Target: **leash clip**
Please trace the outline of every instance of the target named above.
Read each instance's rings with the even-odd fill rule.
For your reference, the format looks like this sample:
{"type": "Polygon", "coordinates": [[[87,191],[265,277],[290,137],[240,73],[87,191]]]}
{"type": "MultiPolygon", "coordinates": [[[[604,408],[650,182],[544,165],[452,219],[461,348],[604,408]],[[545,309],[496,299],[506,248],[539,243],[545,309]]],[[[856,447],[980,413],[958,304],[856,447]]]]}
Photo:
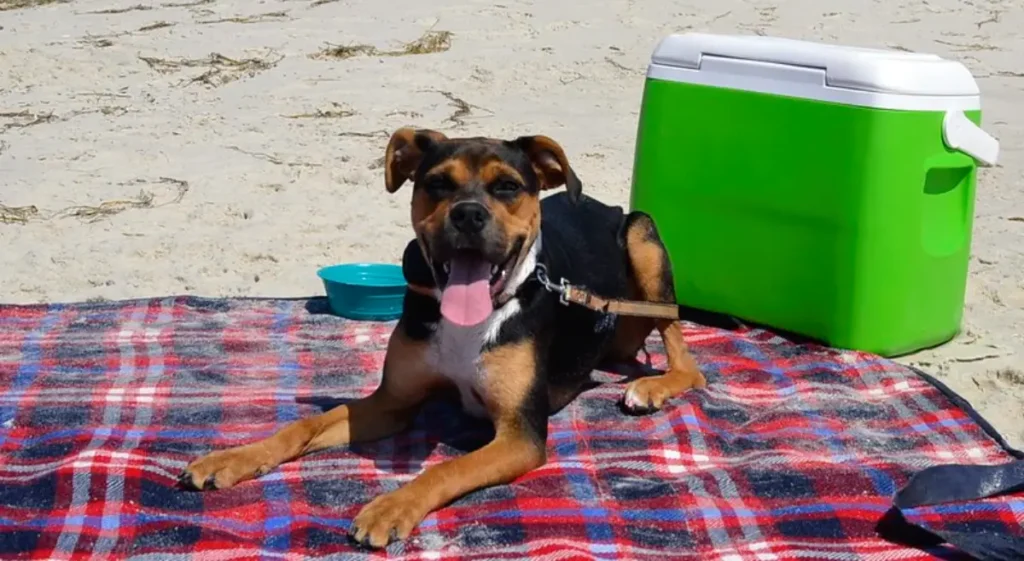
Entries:
{"type": "Polygon", "coordinates": [[[568,306],[569,304],[568,295],[571,288],[566,278],[561,278],[559,284],[553,283],[548,276],[546,265],[538,262],[535,275],[537,279],[548,292],[560,294],[560,304],[568,306]]]}
{"type": "Polygon", "coordinates": [[[584,288],[571,285],[565,278],[561,278],[558,284],[552,282],[548,276],[547,267],[543,264],[537,263],[534,275],[538,282],[549,292],[559,294],[560,303],[565,306],[576,304],[604,315],[595,328],[606,329],[614,316],[633,316],[675,320],[679,320],[679,310],[677,304],[645,301],[633,301],[617,299],[609,299],[596,295],[584,288]]]}

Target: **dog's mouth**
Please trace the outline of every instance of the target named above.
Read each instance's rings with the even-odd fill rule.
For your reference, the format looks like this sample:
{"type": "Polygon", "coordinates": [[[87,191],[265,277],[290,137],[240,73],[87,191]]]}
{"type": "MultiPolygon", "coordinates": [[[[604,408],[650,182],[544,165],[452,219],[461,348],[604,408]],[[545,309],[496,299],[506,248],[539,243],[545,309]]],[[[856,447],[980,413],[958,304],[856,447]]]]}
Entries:
{"type": "Polygon", "coordinates": [[[449,259],[440,263],[440,273],[438,280],[442,286],[441,313],[450,322],[458,325],[469,326],[478,324],[486,320],[494,310],[494,300],[506,286],[510,269],[517,257],[522,243],[517,243],[514,249],[499,263],[494,263],[477,250],[460,250],[453,253],[449,259]]]}
{"type": "Polygon", "coordinates": [[[490,295],[493,299],[499,293],[505,284],[509,265],[515,256],[511,256],[503,264],[492,264],[475,252],[459,252],[462,254],[456,256],[442,264],[442,269],[447,277],[446,288],[455,279],[471,278],[476,279],[489,273],[489,277],[487,277],[490,295]],[[453,262],[456,273],[452,276],[453,262]]]}

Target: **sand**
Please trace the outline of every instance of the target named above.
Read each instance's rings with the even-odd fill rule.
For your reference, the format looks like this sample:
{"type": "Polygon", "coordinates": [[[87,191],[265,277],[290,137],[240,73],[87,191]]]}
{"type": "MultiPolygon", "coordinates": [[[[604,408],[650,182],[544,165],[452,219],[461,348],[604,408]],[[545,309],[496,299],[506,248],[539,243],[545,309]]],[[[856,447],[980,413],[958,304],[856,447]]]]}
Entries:
{"type": "Polygon", "coordinates": [[[515,136],[542,132],[562,142],[588,193],[608,202],[626,205],[644,68],[656,42],[666,34],[689,30],[728,33],[758,33],[849,44],[932,52],[962,61],[975,73],[982,89],[987,129],[1002,141],[1001,164],[980,174],[964,333],[948,345],[899,360],[923,366],[966,397],[1015,445],[1024,446],[1024,276],[1024,112],[1024,78],[1019,69],[1024,50],[1024,11],[1011,9],[1014,0],[861,2],[854,0],[672,2],[665,0],[605,2],[369,1],[116,0],[53,2],[0,0],[0,7],[29,6],[0,12],[0,204],[16,208],[0,226],[0,301],[11,303],[116,299],[187,293],[206,296],[302,296],[322,293],[314,270],[323,265],[353,260],[396,261],[408,237],[408,188],[390,197],[384,192],[381,160],[389,132],[407,123],[438,129],[450,135],[515,136]],[[409,55],[402,49],[427,34],[441,52],[409,55]]]}

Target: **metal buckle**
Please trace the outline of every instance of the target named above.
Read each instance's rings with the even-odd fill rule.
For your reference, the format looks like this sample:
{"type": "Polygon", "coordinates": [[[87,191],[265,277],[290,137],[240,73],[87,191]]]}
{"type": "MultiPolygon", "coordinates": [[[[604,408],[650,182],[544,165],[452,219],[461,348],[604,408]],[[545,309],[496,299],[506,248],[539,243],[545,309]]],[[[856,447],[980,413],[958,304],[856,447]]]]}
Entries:
{"type": "Polygon", "coordinates": [[[561,278],[559,284],[553,283],[548,276],[546,265],[538,263],[536,267],[535,275],[537,279],[548,292],[559,294],[560,304],[568,306],[570,303],[568,296],[571,287],[566,278],[561,278]]]}
{"type": "Polygon", "coordinates": [[[560,281],[560,285],[559,289],[560,295],[560,303],[565,306],[570,305],[569,296],[571,290],[571,286],[565,278],[561,278],[560,281]]]}

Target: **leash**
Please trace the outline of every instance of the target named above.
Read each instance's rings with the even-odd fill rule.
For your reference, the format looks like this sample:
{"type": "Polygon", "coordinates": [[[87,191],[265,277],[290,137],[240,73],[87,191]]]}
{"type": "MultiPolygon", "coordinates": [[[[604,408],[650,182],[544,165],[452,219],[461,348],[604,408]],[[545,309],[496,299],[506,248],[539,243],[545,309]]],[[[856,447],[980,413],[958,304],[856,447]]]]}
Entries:
{"type": "Polygon", "coordinates": [[[544,264],[538,263],[535,273],[536,280],[549,292],[559,294],[561,305],[576,304],[595,311],[607,314],[675,320],[679,320],[679,307],[674,304],[604,298],[594,294],[585,289],[571,284],[563,277],[558,284],[551,281],[547,274],[547,268],[544,264]]]}

